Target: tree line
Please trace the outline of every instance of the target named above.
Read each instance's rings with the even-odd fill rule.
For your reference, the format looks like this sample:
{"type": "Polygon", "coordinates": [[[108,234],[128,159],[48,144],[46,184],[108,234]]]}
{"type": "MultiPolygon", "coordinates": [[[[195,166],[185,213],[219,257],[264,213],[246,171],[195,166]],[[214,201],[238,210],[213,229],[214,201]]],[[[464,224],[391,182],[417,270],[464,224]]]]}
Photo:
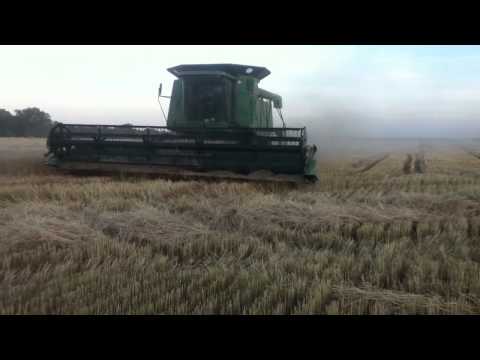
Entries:
{"type": "Polygon", "coordinates": [[[0,109],[0,137],[46,137],[54,124],[49,114],[35,107],[18,110],[15,110],[13,114],[4,109],[0,109]]]}

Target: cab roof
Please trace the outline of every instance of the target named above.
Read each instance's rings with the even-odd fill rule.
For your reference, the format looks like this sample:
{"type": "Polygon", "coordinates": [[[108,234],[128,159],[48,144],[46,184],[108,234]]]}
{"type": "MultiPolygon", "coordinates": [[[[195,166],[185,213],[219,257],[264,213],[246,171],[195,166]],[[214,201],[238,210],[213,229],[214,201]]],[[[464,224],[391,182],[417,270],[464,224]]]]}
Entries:
{"type": "Polygon", "coordinates": [[[221,72],[225,73],[234,77],[242,76],[251,76],[260,80],[264,78],[270,74],[270,72],[267,68],[255,66],[235,64],[185,64],[166,69],[175,76],[180,77],[190,75],[197,73],[206,72],[221,72]]]}

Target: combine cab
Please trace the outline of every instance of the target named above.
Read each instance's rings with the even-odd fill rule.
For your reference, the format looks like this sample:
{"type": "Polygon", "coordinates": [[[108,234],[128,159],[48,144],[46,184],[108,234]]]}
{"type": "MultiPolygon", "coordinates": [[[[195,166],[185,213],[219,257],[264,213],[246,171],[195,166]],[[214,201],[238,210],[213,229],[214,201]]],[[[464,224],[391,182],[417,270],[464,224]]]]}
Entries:
{"type": "Polygon", "coordinates": [[[273,127],[272,109],[277,109],[283,122],[281,114],[282,101],[281,97],[258,87],[258,82],[271,73],[266,68],[231,64],[212,65],[182,65],[167,69],[179,79],[174,81],[167,120],[167,126],[128,126],[57,124],[52,129],[47,140],[48,154],[48,164],[65,170],[162,174],[166,175],[241,179],[258,181],[313,182],[317,180],[315,161],[316,146],[307,145],[306,128],[273,127]]]}

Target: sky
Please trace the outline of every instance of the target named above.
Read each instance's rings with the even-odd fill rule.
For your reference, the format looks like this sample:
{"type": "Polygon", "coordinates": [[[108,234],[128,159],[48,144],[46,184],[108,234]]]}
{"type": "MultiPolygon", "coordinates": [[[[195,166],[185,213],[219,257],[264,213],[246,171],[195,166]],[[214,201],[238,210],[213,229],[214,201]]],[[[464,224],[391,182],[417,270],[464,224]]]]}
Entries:
{"type": "MultiPolygon", "coordinates": [[[[283,99],[283,113],[288,126],[307,126],[307,131],[327,135],[398,137],[406,136],[423,137],[480,137],[480,46],[302,46],[298,45],[288,46],[201,46],[138,46],[62,46],[51,46],[0,46],[0,108],[11,110],[34,106],[49,113],[53,120],[68,123],[79,123],[161,125],[166,124],[156,97],[159,83],[163,83],[163,95],[169,95],[175,77],[167,71],[167,67],[192,63],[235,63],[268,67],[272,74],[259,83],[262,88],[280,94],[283,99]]],[[[168,110],[168,99],[161,99],[164,109],[168,110]]],[[[281,122],[277,117],[274,122],[280,126],[281,122]]]]}

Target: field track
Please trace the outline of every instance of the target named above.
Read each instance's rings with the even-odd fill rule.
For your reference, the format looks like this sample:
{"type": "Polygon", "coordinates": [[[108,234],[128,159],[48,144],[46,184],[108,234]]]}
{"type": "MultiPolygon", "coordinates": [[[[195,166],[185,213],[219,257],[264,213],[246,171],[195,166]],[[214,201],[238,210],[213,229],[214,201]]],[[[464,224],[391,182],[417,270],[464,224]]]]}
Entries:
{"type": "Polygon", "coordinates": [[[361,173],[363,173],[371,169],[379,163],[387,158],[388,158],[389,154],[382,154],[367,162],[365,166],[358,171],[361,173]]]}
{"type": "Polygon", "coordinates": [[[319,183],[303,187],[233,182],[177,181],[141,177],[77,176],[59,173],[43,166],[44,139],[4,139],[0,140],[0,314],[239,314],[480,314],[480,157],[480,146],[470,142],[401,140],[351,141],[331,148],[319,147],[319,183]]]}

